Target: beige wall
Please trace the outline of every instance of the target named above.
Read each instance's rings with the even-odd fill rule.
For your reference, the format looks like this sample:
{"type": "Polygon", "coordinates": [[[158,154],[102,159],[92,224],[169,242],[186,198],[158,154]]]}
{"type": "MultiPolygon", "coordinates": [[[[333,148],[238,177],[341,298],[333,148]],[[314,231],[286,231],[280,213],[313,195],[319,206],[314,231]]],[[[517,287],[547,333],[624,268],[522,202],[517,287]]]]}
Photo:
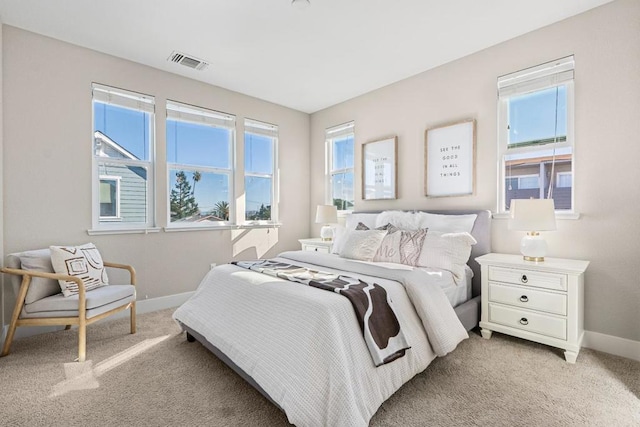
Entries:
{"type": "MultiPolygon", "coordinates": [[[[3,34],[4,78],[4,162],[4,253],[44,247],[54,244],[76,244],[92,241],[99,247],[105,259],[133,264],[138,272],[138,299],[158,297],[195,290],[211,263],[225,263],[235,257],[250,258],[275,255],[282,251],[300,248],[297,239],[309,235],[309,115],[250,97],[11,27],[5,25],[3,34]],[[89,236],[86,231],[91,228],[91,165],[92,147],[91,82],[96,82],[156,96],[157,200],[158,225],[166,225],[167,181],[165,144],[164,105],[167,98],[237,115],[240,130],[244,116],[279,125],[280,183],[280,212],[281,228],[231,231],[198,231],[146,234],[89,236]]],[[[238,164],[242,164],[242,132],[238,132],[238,164]]],[[[13,292],[7,291],[7,307],[13,304],[13,292]]],[[[237,174],[236,185],[243,186],[242,174],[237,174]]]]}
{"type": "MultiPolygon", "coordinates": [[[[496,81],[498,76],[569,55],[575,54],[575,128],[576,134],[575,177],[576,203],[582,219],[559,221],[558,231],[546,233],[551,256],[591,260],[586,277],[585,325],[587,330],[640,341],[640,279],[638,263],[640,252],[640,166],[640,2],[636,0],[619,0],[602,7],[512,40],[316,113],[311,116],[311,206],[324,201],[324,128],[355,119],[356,133],[356,210],[485,208],[495,210],[497,205],[497,130],[497,104],[496,81]],[[473,196],[433,199],[423,197],[423,149],[425,128],[463,118],[475,118],[477,122],[477,149],[476,192],[473,196]],[[399,199],[392,201],[362,201],[360,187],[360,144],[392,135],[399,137],[399,199]]],[[[517,253],[522,233],[507,231],[507,221],[495,219],[493,223],[493,251],[517,253]]],[[[387,63],[381,52],[380,66],[394,66],[387,63]]],[[[427,51],[415,55],[428,55],[427,51]]]]}

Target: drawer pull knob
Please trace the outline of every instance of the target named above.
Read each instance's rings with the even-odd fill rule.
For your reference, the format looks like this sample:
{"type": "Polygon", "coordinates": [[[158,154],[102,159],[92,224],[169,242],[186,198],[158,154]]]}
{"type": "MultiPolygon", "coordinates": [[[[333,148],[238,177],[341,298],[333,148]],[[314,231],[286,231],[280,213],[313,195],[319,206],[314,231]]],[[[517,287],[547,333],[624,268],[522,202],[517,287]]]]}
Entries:
{"type": "Polygon", "coordinates": [[[521,280],[522,283],[527,283],[528,281],[528,279],[526,275],[522,275],[521,280]]]}
{"type": "Polygon", "coordinates": [[[520,324],[524,325],[528,325],[528,319],[526,318],[522,318],[519,320],[520,324]]]}
{"type": "Polygon", "coordinates": [[[526,295],[522,295],[519,299],[520,299],[520,301],[525,303],[529,301],[527,296],[526,295]]]}

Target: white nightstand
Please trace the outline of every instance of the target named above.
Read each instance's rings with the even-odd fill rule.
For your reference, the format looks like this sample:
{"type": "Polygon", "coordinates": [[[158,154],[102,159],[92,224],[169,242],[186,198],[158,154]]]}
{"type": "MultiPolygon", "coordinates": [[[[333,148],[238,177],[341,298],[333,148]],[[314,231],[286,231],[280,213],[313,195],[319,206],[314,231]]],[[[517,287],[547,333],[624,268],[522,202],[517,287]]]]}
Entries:
{"type": "Polygon", "coordinates": [[[481,299],[482,305],[480,326],[483,338],[489,339],[494,331],[564,349],[566,362],[575,363],[584,336],[584,273],[589,265],[589,261],[549,258],[542,262],[523,261],[523,256],[492,253],[476,258],[481,267],[481,299]]]}
{"type": "Polygon", "coordinates": [[[307,239],[299,239],[300,244],[303,251],[311,251],[327,253],[331,253],[332,246],[334,241],[324,241],[320,238],[309,238],[307,239]]]}

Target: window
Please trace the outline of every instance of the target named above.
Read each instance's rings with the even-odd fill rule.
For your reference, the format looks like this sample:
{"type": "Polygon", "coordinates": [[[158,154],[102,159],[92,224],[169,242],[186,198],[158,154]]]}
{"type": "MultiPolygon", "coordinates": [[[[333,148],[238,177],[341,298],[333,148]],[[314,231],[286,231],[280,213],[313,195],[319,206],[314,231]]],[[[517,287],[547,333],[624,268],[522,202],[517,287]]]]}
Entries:
{"type": "Polygon", "coordinates": [[[114,88],[93,84],[92,89],[93,103],[93,229],[149,227],[154,225],[153,193],[154,171],[154,98],[149,96],[114,88]]]}
{"type": "Polygon", "coordinates": [[[568,188],[572,187],[572,173],[570,172],[559,172],[557,175],[557,187],[564,188],[568,188]]]}
{"type": "Polygon", "coordinates": [[[277,156],[278,126],[248,119],[244,120],[244,161],[245,184],[245,221],[277,221],[276,184],[275,170],[277,172],[277,156]]]}
{"type": "Polygon", "coordinates": [[[574,60],[571,56],[498,78],[499,155],[500,163],[499,186],[500,190],[499,205],[499,212],[508,211],[511,199],[553,198],[556,210],[574,211],[574,193],[572,185],[574,143],[573,136],[573,90],[574,60]]]}
{"type": "Polygon", "coordinates": [[[100,192],[99,196],[100,204],[100,220],[120,220],[120,186],[121,176],[110,176],[100,175],[100,192]]]}
{"type": "Polygon", "coordinates": [[[235,132],[235,117],[230,115],[172,101],[167,101],[166,141],[169,184],[168,192],[170,225],[181,226],[195,226],[227,224],[232,222],[234,205],[232,196],[233,188],[233,152],[235,132]]]}
{"type": "Polygon", "coordinates": [[[539,175],[521,175],[507,178],[507,191],[519,190],[532,189],[540,189],[539,179],[539,175]]]}
{"type": "Polygon", "coordinates": [[[327,204],[335,205],[339,211],[349,211],[353,209],[354,203],[354,122],[343,124],[326,130],[327,174],[327,193],[328,197],[327,204]]]}

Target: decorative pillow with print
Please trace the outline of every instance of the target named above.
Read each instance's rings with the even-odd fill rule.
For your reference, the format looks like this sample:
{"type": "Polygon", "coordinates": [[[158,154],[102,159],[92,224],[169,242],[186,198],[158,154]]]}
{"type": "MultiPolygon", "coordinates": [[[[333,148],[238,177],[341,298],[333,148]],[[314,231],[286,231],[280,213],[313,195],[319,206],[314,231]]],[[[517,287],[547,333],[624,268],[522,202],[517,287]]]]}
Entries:
{"type": "Polygon", "coordinates": [[[348,234],[340,253],[340,257],[345,258],[367,261],[372,261],[383,239],[387,232],[383,230],[354,230],[348,234]]]}
{"type": "MultiPolygon", "coordinates": [[[[93,243],[89,243],[81,246],[51,246],[50,248],[52,265],[56,273],[79,277],[84,283],[86,292],[101,286],[108,285],[108,279],[101,255],[93,243]]],[[[67,297],[78,294],[78,286],[74,281],[59,280],[60,287],[64,296],[67,297]]]]}
{"type": "MultiPolygon", "coordinates": [[[[390,223],[376,228],[376,230],[386,230],[387,234],[384,238],[372,261],[378,262],[389,262],[415,266],[417,264],[428,229],[412,230],[403,230],[390,223]]],[[[365,230],[369,229],[366,225],[359,223],[356,229],[365,230]]]]}

